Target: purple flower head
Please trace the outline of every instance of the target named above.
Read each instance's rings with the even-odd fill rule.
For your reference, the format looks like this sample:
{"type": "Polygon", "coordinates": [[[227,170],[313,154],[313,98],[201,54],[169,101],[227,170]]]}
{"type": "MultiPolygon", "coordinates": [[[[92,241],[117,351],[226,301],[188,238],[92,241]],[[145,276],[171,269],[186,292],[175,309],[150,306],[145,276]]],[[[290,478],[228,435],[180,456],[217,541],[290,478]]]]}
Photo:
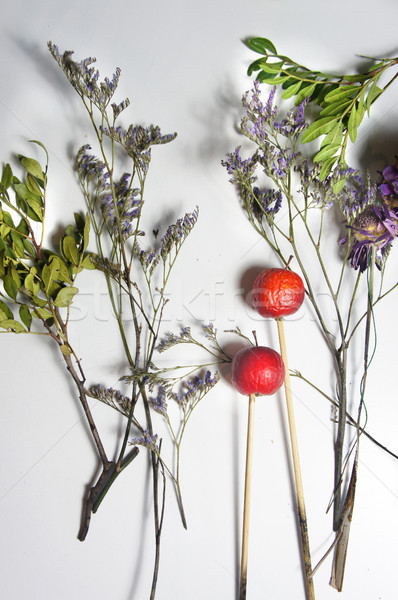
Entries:
{"type": "Polygon", "coordinates": [[[134,160],[136,165],[146,174],[151,158],[151,146],[165,144],[170,142],[176,138],[177,133],[162,135],[159,127],[152,125],[145,127],[138,125],[130,125],[128,129],[124,130],[120,127],[101,128],[103,133],[120,144],[134,160]]]}
{"type": "Polygon", "coordinates": [[[167,388],[163,385],[158,386],[158,393],[156,397],[150,397],[150,403],[155,411],[164,416],[168,415],[167,414],[167,388]]]}
{"type": "Polygon", "coordinates": [[[148,430],[144,430],[142,436],[134,438],[129,441],[130,445],[139,445],[143,446],[156,453],[157,453],[159,449],[157,444],[158,436],[157,434],[151,434],[148,430]]]}
{"type": "Polygon", "coordinates": [[[241,184],[248,181],[252,183],[257,179],[254,174],[257,164],[256,156],[255,155],[247,159],[242,159],[240,153],[241,147],[239,146],[232,152],[227,154],[227,160],[222,161],[222,165],[226,168],[228,173],[230,176],[230,183],[241,184]]]}
{"type": "Polygon", "coordinates": [[[303,132],[308,126],[305,120],[304,115],[305,107],[308,103],[308,99],[305,99],[298,107],[294,107],[287,113],[286,117],[279,122],[274,120],[273,126],[276,132],[280,133],[286,137],[291,137],[298,134],[303,132]]]}
{"type": "Polygon", "coordinates": [[[197,206],[196,209],[191,213],[186,213],[185,216],[177,220],[175,224],[169,226],[166,232],[161,239],[159,252],[163,262],[166,262],[169,257],[173,249],[178,252],[186,238],[192,230],[198,219],[199,210],[197,206]]]}
{"type": "Polygon", "coordinates": [[[253,193],[254,197],[253,202],[253,212],[260,221],[264,214],[272,219],[280,209],[282,204],[282,194],[280,190],[269,190],[262,191],[257,187],[253,187],[253,193]]]}
{"type": "Polygon", "coordinates": [[[201,400],[211,388],[212,389],[220,379],[220,375],[217,371],[213,377],[210,371],[206,371],[206,373],[201,377],[198,376],[184,381],[183,388],[180,393],[172,392],[170,393],[170,397],[174,399],[181,407],[184,411],[186,409],[188,404],[195,404],[201,400]]]}
{"type": "Polygon", "coordinates": [[[90,153],[91,147],[87,144],[80,148],[77,154],[75,162],[76,168],[80,179],[85,181],[87,184],[94,180],[100,190],[105,190],[109,184],[109,174],[106,169],[106,165],[99,159],[90,153]]]}
{"type": "MultiPolygon", "coordinates": [[[[369,259],[372,248],[376,249],[376,263],[379,269],[394,239],[398,234],[398,216],[383,203],[382,205],[368,205],[364,209],[354,220],[352,225],[347,226],[353,231],[353,240],[350,252],[348,257],[354,269],[360,269],[361,272],[365,271],[369,263],[369,259]]],[[[339,242],[344,244],[348,239],[348,235],[339,242]]]]}
{"type": "Polygon", "coordinates": [[[397,164],[391,164],[386,167],[382,172],[383,182],[379,185],[379,189],[383,197],[385,202],[389,208],[398,208],[398,169],[397,164]]]}
{"type": "Polygon", "coordinates": [[[132,178],[130,174],[125,173],[114,187],[114,193],[108,193],[103,199],[101,208],[105,219],[111,231],[116,235],[120,233],[124,240],[134,234],[133,220],[139,217],[142,204],[139,188],[132,188],[132,178]]]}
{"type": "Polygon", "coordinates": [[[65,74],[72,85],[81,97],[86,97],[96,105],[101,111],[105,110],[116,90],[120,76],[120,70],[118,67],[110,80],[107,76],[102,82],[98,82],[99,78],[99,71],[92,66],[97,60],[92,57],[86,58],[79,62],[73,60],[73,51],[66,51],[61,54],[57,46],[49,42],[48,46],[52,55],[65,74]]]}

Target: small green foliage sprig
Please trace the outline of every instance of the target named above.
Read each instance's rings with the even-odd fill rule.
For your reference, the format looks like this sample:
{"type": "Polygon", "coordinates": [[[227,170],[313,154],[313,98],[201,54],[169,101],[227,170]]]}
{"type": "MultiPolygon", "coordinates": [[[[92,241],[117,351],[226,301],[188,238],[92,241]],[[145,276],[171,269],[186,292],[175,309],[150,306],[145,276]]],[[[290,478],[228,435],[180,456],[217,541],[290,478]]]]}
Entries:
{"type": "Polygon", "coordinates": [[[0,184],[0,276],[3,286],[0,314],[0,327],[5,330],[20,333],[37,333],[37,329],[31,327],[34,317],[43,324],[47,333],[58,341],[63,353],[70,354],[72,351],[63,332],[69,317],[69,308],[77,292],[76,281],[78,274],[84,269],[94,270],[87,248],[89,241],[90,220],[75,213],[75,223],[66,227],[60,241],[58,251],[49,250],[43,246],[46,205],[47,175],[48,163],[43,167],[34,159],[19,155],[19,160],[24,172],[22,181],[13,173],[9,163],[4,167],[0,184]],[[60,308],[66,308],[66,315],[62,318],[60,314],[60,308]],[[12,303],[19,314],[14,313],[10,307],[12,303]]]}
{"type": "MultiPolygon", "coordinates": [[[[250,64],[248,71],[249,76],[257,71],[257,79],[262,83],[281,86],[283,100],[294,97],[297,106],[306,98],[320,110],[301,138],[302,145],[323,137],[319,150],[312,159],[321,164],[320,179],[324,180],[337,162],[343,167],[347,165],[345,157],[348,140],[355,142],[358,129],[365,115],[370,115],[370,108],[376,100],[393,82],[398,74],[394,74],[388,82],[379,87],[379,83],[384,73],[398,64],[398,57],[377,59],[368,57],[361,57],[372,64],[365,72],[350,75],[326,73],[308,68],[284,55],[278,53],[273,43],[265,38],[254,37],[246,40],[246,46],[263,56],[250,64]]],[[[339,183],[340,190],[345,183],[339,183]]]]}

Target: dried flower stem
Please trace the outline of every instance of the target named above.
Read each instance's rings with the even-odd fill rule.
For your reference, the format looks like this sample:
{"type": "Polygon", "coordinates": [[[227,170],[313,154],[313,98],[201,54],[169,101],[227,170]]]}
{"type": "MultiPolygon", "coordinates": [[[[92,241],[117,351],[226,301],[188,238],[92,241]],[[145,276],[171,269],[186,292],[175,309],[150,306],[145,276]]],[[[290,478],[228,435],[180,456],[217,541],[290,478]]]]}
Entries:
{"type": "MultiPolygon", "coordinates": [[[[330,585],[339,591],[342,591],[345,568],[349,535],[353,512],[356,488],[358,465],[359,442],[361,433],[361,428],[357,428],[356,447],[356,451],[349,485],[344,503],[340,525],[336,537],[336,545],[334,553],[330,585]]],[[[359,406],[357,421],[359,425],[362,410],[364,406],[364,397],[368,370],[371,360],[369,357],[369,350],[371,329],[371,325],[373,317],[373,295],[374,281],[375,259],[375,247],[373,246],[370,253],[368,267],[368,297],[365,330],[364,361],[364,370],[361,382],[361,398],[359,406]]]]}

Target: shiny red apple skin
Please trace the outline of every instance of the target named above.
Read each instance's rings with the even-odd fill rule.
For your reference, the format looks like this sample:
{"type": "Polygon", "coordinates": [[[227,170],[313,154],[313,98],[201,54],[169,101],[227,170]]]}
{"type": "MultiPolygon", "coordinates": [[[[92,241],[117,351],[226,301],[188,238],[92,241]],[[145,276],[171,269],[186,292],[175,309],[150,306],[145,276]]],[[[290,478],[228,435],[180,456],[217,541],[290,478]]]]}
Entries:
{"type": "Polygon", "coordinates": [[[305,290],[303,282],[299,275],[291,270],[279,268],[271,268],[263,271],[259,274],[254,283],[252,289],[252,305],[263,317],[280,318],[294,314],[301,306],[304,300],[305,294],[305,290]]]}
{"type": "Polygon", "coordinates": [[[284,380],[285,372],[284,364],[281,355],[271,348],[262,346],[254,346],[252,347],[244,348],[235,355],[232,362],[231,371],[232,376],[231,379],[233,387],[242,394],[247,395],[255,394],[258,395],[270,395],[275,393],[281,386],[284,380]]]}

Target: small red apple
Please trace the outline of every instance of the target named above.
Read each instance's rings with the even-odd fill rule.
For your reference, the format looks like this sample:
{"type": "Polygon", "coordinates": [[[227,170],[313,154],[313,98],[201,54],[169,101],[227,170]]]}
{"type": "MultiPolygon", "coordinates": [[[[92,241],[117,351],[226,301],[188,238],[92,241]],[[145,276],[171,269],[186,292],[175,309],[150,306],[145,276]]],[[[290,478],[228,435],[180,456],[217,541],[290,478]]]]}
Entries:
{"type": "Polygon", "coordinates": [[[279,268],[267,269],[260,273],[253,284],[252,293],[252,306],[264,317],[279,318],[293,314],[300,308],[304,300],[305,294],[304,284],[300,276],[291,270],[279,268]]]}
{"type": "Polygon", "coordinates": [[[271,348],[262,346],[253,346],[241,350],[234,356],[231,367],[232,371],[232,384],[241,394],[248,395],[254,394],[259,395],[270,395],[276,392],[281,386],[284,380],[285,372],[284,364],[281,355],[271,348]]]}

